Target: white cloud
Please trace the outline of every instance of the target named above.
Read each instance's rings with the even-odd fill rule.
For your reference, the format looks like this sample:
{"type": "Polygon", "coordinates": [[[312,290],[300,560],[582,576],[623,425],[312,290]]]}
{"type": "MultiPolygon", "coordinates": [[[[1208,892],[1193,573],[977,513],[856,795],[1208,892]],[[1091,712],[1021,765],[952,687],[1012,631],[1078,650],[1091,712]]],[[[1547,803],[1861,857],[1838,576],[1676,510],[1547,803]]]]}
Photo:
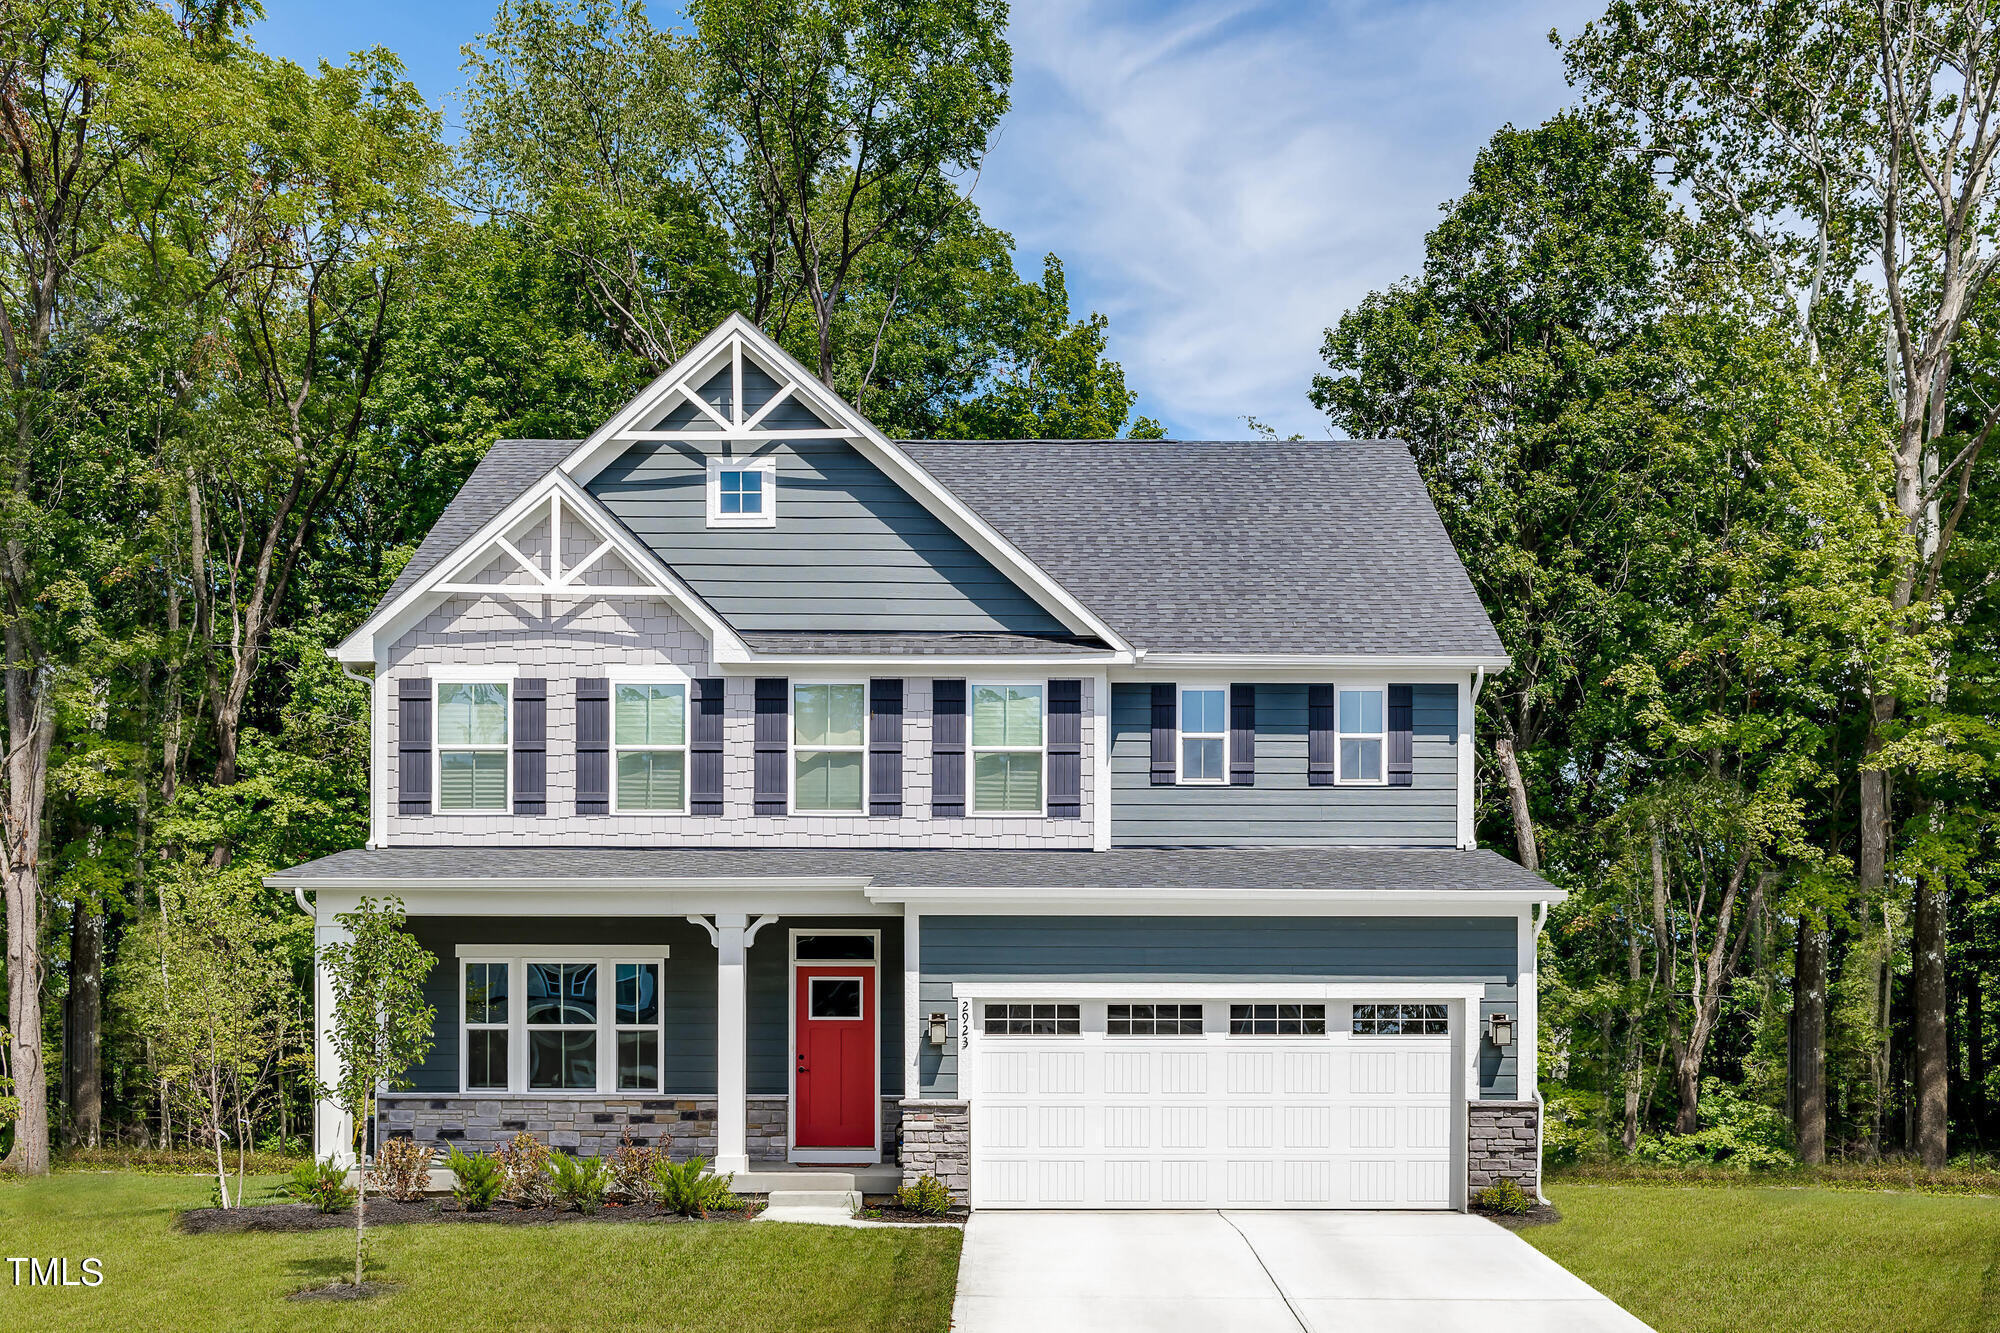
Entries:
{"type": "Polygon", "coordinates": [[[1508,0],[1390,4],[1118,4],[1022,0],[1013,7],[1014,102],[976,195],[989,221],[1014,233],[1026,272],[1050,249],[1066,261],[1074,310],[1099,309],[1111,317],[1112,350],[1147,411],[1187,438],[1238,438],[1250,413],[1286,432],[1325,435],[1326,423],[1305,399],[1324,329],[1364,295],[1416,269],[1439,203],[1461,192],[1475,152],[1502,123],[1535,124],[1569,100],[1548,29],[1571,32],[1601,9],[1601,0],[1508,0]]]}

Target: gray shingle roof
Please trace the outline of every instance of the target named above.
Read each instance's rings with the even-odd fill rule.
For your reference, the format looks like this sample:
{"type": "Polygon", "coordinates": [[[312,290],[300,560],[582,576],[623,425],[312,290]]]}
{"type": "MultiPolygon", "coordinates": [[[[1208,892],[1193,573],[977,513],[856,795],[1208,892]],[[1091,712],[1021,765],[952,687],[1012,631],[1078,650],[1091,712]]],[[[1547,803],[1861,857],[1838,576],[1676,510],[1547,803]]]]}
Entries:
{"type": "Polygon", "coordinates": [[[271,877],[279,885],[311,888],[332,881],[378,877],[413,881],[546,880],[554,887],[568,881],[603,879],[797,878],[864,877],[875,887],[915,889],[981,888],[1375,890],[1555,893],[1545,880],[1492,851],[1427,848],[1122,848],[1104,852],[1051,850],[410,847],[342,851],[271,877]]]}
{"type": "Polygon", "coordinates": [[[496,441],[449,504],[377,607],[389,604],[440,563],[567,457],[578,442],[571,440],[537,440],[509,439],[496,441]]]}
{"type": "MultiPolygon", "coordinates": [[[[1442,526],[1406,447],[1398,441],[1270,442],[1062,441],[930,442],[900,443],[914,460],[1136,647],[1158,652],[1501,655],[1501,644],[1442,526]]],[[[393,600],[566,457],[575,441],[501,440],[489,451],[383,599],[393,600]]],[[[839,635],[745,635],[767,651],[794,653],[1010,653],[1063,651],[1026,636],[987,636],[979,648],[962,636],[878,636],[865,648],[839,635]]]]}
{"type": "Polygon", "coordinates": [[[825,633],[809,634],[759,631],[741,633],[741,637],[756,652],[773,654],[919,656],[993,655],[998,656],[1043,655],[1086,656],[1110,653],[1108,645],[1096,640],[1008,633],[825,633]]]}
{"type": "Polygon", "coordinates": [[[903,443],[913,459],[1135,646],[1161,652],[1500,655],[1502,646],[1450,542],[1406,446],[1400,440],[1301,442],[1036,441],[903,443]]]}

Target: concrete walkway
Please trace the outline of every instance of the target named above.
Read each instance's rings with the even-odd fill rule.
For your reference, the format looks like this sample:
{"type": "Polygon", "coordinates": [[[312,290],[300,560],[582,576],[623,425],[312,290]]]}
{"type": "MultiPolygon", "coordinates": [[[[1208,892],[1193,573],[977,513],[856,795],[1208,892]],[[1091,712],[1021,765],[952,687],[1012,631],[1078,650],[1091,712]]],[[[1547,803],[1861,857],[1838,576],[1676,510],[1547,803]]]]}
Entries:
{"type": "Polygon", "coordinates": [[[1201,1331],[1208,1333],[1482,1333],[1647,1333],[1647,1326],[1517,1236],[1482,1218],[1446,1213],[1294,1212],[978,1212],[967,1225],[953,1320],[954,1333],[1201,1331]]]}

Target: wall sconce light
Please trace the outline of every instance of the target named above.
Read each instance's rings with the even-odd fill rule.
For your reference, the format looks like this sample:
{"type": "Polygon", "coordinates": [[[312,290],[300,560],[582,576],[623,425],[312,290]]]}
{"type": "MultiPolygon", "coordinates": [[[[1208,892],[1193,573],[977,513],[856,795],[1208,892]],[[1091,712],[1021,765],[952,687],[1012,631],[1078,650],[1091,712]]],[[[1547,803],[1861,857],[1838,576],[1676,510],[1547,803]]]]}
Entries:
{"type": "Polygon", "coordinates": [[[1495,1048],[1504,1049],[1513,1044],[1513,1020],[1511,1016],[1502,1012],[1495,1012],[1489,1015],[1489,1041],[1495,1048]]]}
{"type": "Polygon", "coordinates": [[[948,1015],[943,1012],[931,1012],[928,1017],[928,1040],[930,1045],[940,1048],[946,1047],[948,1039],[948,1015]]]}

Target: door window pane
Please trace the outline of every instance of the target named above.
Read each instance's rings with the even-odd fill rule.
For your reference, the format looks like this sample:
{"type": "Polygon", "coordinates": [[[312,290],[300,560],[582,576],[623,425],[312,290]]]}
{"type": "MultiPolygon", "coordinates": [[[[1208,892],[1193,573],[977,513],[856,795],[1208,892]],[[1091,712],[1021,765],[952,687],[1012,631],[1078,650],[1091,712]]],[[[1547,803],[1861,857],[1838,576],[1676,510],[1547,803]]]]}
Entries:
{"type": "Polygon", "coordinates": [[[809,1016],[813,1018],[838,1019],[857,1019],[863,1017],[863,984],[860,978],[851,977],[809,978],[809,1016]]]}

